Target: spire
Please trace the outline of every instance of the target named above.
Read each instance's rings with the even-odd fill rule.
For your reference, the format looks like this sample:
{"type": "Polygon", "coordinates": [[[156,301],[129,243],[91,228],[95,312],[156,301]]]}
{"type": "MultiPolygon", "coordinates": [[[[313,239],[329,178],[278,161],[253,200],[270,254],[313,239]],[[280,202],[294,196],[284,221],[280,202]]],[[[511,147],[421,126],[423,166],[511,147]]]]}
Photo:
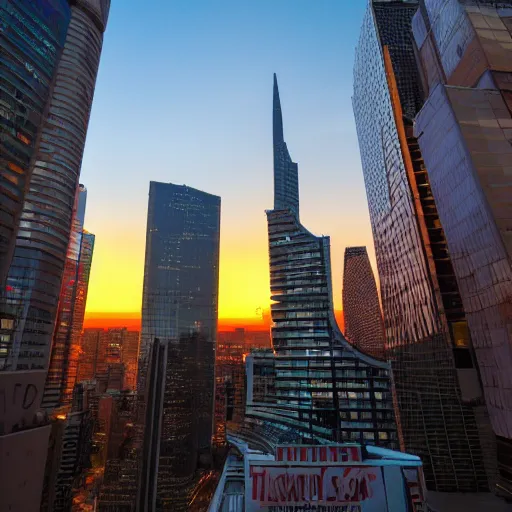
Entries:
{"type": "Polygon", "coordinates": [[[284,143],[283,127],[282,114],[277,78],[276,74],[274,72],[273,79],[274,80],[273,87],[273,141],[274,145],[284,143]]]}
{"type": "Polygon", "coordinates": [[[299,212],[298,170],[297,164],[293,162],[290,156],[284,139],[282,113],[276,74],[274,72],[273,97],[273,139],[274,161],[274,210],[291,210],[298,218],[299,212]]]}

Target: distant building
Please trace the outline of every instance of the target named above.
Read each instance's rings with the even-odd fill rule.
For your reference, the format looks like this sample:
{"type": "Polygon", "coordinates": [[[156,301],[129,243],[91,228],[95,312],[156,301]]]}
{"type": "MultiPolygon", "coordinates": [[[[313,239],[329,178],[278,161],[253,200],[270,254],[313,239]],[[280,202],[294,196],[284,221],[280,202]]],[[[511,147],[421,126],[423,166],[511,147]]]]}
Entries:
{"type": "Polygon", "coordinates": [[[140,335],[139,331],[131,331],[124,329],[122,335],[121,356],[121,360],[124,366],[125,371],[123,389],[129,389],[133,391],[136,390],[137,378],[138,361],[139,339],[140,335]]]}
{"type": "Polygon", "coordinates": [[[193,486],[200,469],[211,465],[211,447],[214,394],[214,359],[217,330],[220,213],[220,198],[186,186],[150,182],[142,313],[142,325],[138,387],[143,394],[145,407],[144,464],[139,500],[140,510],[159,510],[168,506],[178,511],[187,507],[187,489],[193,486]],[[157,339],[158,345],[150,364],[149,355],[157,339]]]}
{"type": "Polygon", "coordinates": [[[79,337],[82,330],[86,301],[90,268],[92,261],[92,255],[94,236],[86,233],[83,228],[85,213],[87,192],[85,186],[80,185],[77,190],[73,220],[73,226],[64,271],[56,324],[53,339],[50,361],[43,400],[43,407],[50,411],[54,409],[71,403],[73,389],[76,381],[79,346],[79,337]],[[92,245],[90,240],[92,236],[92,245]]]}
{"type": "Polygon", "coordinates": [[[77,382],[90,381],[94,380],[99,369],[99,362],[101,359],[100,350],[105,346],[106,330],[99,328],[86,328],[82,334],[80,344],[80,352],[78,365],[77,382]]]}
{"type": "Polygon", "coordinates": [[[136,383],[139,335],[139,331],[130,331],[126,328],[111,328],[107,330],[92,328],[85,329],[82,335],[79,355],[77,382],[94,380],[98,382],[100,392],[105,392],[109,390],[134,390],[136,383]]]}
{"type": "Polygon", "coordinates": [[[385,338],[382,315],[375,280],[368,256],[366,247],[346,247],[345,252],[343,282],[343,307],[345,326],[345,334],[350,342],[364,352],[380,358],[385,358],[385,338]]]}

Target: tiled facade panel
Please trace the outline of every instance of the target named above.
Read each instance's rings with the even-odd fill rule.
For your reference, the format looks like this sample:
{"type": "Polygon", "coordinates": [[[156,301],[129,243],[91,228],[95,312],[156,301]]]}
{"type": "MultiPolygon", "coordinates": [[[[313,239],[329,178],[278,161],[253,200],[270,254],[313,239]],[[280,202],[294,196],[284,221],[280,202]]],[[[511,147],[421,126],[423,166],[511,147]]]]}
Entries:
{"type": "Polygon", "coordinates": [[[460,89],[440,85],[434,90],[417,119],[416,130],[429,173],[432,189],[447,238],[454,269],[456,274],[476,353],[493,428],[498,435],[510,438],[512,434],[512,300],[512,273],[510,256],[505,245],[506,233],[500,233],[500,225],[494,216],[500,211],[502,227],[510,226],[510,183],[507,164],[512,161],[512,156],[495,112],[505,113],[500,95],[497,91],[460,89]]]}
{"type": "Polygon", "coordinates": [[[345,251],[343,282],[343,309],[345,321],[345,334],[350,342],[354,344],[358,349],[378,357],[384,358],[384,336],[383,322],[375,279],[373,273],[367,253],[366,247],[348,247],[345,251]]]}
{"type": "MultiPolygon", "coordinates": [[[[425,20],[419,10],[414,18],[413,30],[416,43],[421,57],[422,65],[430,90],[441,82],[457,86],[474,87],[487,68],[502,71],[512,71],[512,60],[509,55],[512,50],[512,4],[508,7],[497,8],[494,2],[461,2],[457,0],[425,0],[425,20]],[[427,36],[426,22],[432,27],[432,32],[427,36]],[[431,52],[435,46],[437,53],[431,52]],[[434,69],[440,70],[437,74],[434,69]]],[[[506,1],[499,4],[505,5],[506,1]]]]}

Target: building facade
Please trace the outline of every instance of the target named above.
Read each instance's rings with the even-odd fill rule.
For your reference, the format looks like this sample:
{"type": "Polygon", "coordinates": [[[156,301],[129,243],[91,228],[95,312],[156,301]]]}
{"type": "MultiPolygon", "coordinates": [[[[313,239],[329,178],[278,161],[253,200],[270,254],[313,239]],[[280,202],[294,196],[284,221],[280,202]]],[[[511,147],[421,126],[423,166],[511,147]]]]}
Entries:
{"type": "Polygon", "coordinates": [[[493,475],[493,448],[486,408],[482,400],[477,370],[467,332],[467,322],[443,228],[431,191],[428,173],[413,132],[413,121],[422,104],[423,93],[421,77],[417,67],[411,29],[412,20],[419,6],[417,1],[384,1],[370,0],[364,20],[355,57],[353,103],[378,267],[384,318],[387,354],[392,360],[405,449],[422,457],[428,488],[441,491],[471,491],[486,490],[493,475]]]}
{"type": "Polygon", "coordinates": [[[512,365],[512,185],[509,178],[512,153],[512,2],[448,0],[443,7],[433,0],[424,0],[422,8],[414,17],[413,32],[421,74],[427,98],[416,118],[415,133],[427,167],[432,194],[436,201],[466,316],[471,345],[474,349],[492,426],[498,441],[498,466],[500,474],[500,489],[512,495],[512,379],[509,369],[512,365]]]}
{"type": "Polygon", "coordinates": [[[63,405],[70,404],[74,382],[68,377],[72,366],[76,366],[76,354],[72,353],[73,329],[79,323],[75,319],[75,306],[78,290],[78,279],[86,201],[87,190],[83,185],[79,185],[76,196],[70,240],[67,253],[63,276],[57,316],[43,401],[43,407],[50,410],[63,405]]]}
{"type": "Polygon", "coordinates": [[[157,442],[157,449],[145,474],[151,474],[151,482],[146,481],[141,499],[154,511],[166,506],[183,507],[188,485],[193,485],[199,468],[209,464],[210,458],[213,417],[214,387],[214,360],[217,325],[220,217],[220,198],[186,186],[151,182],[150,187],[144,276],[139,374],[139,387],[145,390],[154,377],[148,373],[150,352],[155,340],[159,340],[160,387],[150,393],[161,393],[161,398],[156,401],[145,396],[146,413],[144,441],[145,451],[149,443],[157,442]],[[155,421],[158,416],[164,418],[161,423],[155,421]]]}
{"type": "MultiPolygon", "coordinates": [[[[315,237],[300,224],[296,180],[284,178],[291,190],[276,190],[275,210],[268,211],[272,306],[272,349],[254,349],[246,358],[247,407],[244,424],[228,430],[227,438],[231,448],[209,510],[218,511],[247,511],[283,509],[338,508],[352,507],[394,511],[423,508],[424,496],[420,457],[389,450],[401,445],[394,409],[394,395],[390,365],[359,351],[344,338],[335,321],[332,300],[329,241],[328,237],[315,237]],[[370,459],[364,466],[377,462],[381,469],[389,463],[395,473],[394,486],[408,486],[415,491],[396,490],[375,494],[377,485],[372,484],[370,493],[359,493],[360,484],[350,477],[352,461],[363,461],[363,454],[370,459]],[[343,492],[337,495],[329,490],[329,482],[335,482],[343,492]],[[387,502],[391,495],[399,496],[401,501],[387,502]]],[[[276,79],[274,75],[274,149],[279,153],[284,146],[281,108],[276,79]]],[[[282,168],[274,171],[296,173],[297,165],[279,157],[274,163],[282,168]]],[[[370,478],[375,484],[379,477],[377,473],[370,478]]]]}
{"type": "Polygon", "coordinates": [[[33,158],[31,177],[25,196],[16,237],[14,253],[8,273],[5,297],[0,299],[0,315],[14,319],[14,326],[9,334],[10,340],[5,356],[4,370],[47,370],[63,275],[71,232],[76,190],[79,184],[79,175],[105,28],[107,22],[110,0],[77,0],[71,4],[71,16],[62,55],[54,72],[54,82],[41,129],[39,143],[33,158]]]}
{"type": "Polygon", "coordinates": [[[368,256],[366,247],[348,247],[345,249],[343,283],[343,309],[345,325],[345,334],[348,340],[361,350],[376,357],[385,358],[385,339],[381,309],[375,280],[368,256]]]}
{"type": "Polygon", "coordinates": [[[67,0],[59,0],[55,2],[33,2],[26,0],[9,0],[0,4],[0,44],[3,50],[0,77],[2,88],[0,115],[2,120],[0,154],[0,290],[4,290],[5,282],[13,254],[26,190],[31,178],[33,161],[45,113],[46,106],[52,87],[55,71],[61,55],[67,32],[71,14],[67,0]]]}
{"type": "Polygon", "coordinates": [[[267,376],[273,383],[274,394],[248,396],[245,425],[247,438],[253,442],[258,437],[262,447],[272,451],[278,443],[294,439],[303,442],[360,442],[394,448],[400,445],[393,408],[393,394],[389,364],[361,353],[344,338],[336,323],[333,311],[329,238],[313,236],[299,221],[297,165],[291,161],[284,139],[281,105],[276,76],[274,75],[273,133],[274,141],[275,202],[273,210],[267,211],[269,240],[272,329],[273,362],[269,365],[264,357],[264,367],[271,368],[275,375],[267,376]]]}

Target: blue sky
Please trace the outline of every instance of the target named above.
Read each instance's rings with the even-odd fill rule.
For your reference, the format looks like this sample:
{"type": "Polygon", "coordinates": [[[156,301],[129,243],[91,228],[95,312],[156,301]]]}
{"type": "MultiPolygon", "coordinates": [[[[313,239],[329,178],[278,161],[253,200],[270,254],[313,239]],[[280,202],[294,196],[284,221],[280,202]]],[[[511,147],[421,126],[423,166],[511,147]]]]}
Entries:
{"type": "Polygon", "coordinates": [[[353,55],[367,1],[363,0],[113,0],[106,34],[81,176],[88,189],[86,228],[97,235],[90,289],[88,311],[135,311],[140,309],[148,187],[151,180],[189,185],[222,196],[221,272],[220,305],[221,315],[249,315],[268,298],[267,249],[265,209],[272,207],[272,73],[278,75],[283,110],[285,135],[292,158],[299,163],[301,220],[313,233],[331,235],[335,303],[339,308],[343,252],[345,245],[370,245],[372,241],[351,102],[353,55]]]}

